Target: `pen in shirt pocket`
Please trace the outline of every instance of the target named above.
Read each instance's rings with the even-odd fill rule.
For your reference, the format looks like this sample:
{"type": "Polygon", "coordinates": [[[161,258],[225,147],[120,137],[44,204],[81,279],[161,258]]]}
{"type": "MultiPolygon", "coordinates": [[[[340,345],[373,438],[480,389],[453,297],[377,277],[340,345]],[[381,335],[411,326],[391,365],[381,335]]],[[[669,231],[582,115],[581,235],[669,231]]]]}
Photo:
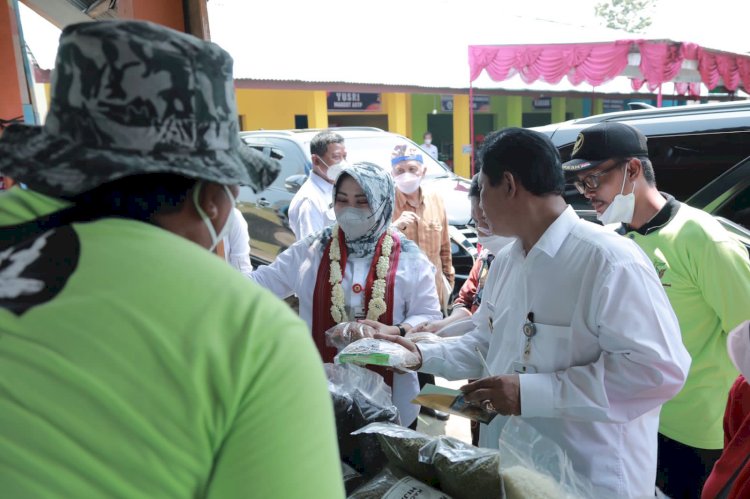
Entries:
{"type": "Polygon", "coordinates": [[[491,373],[489,368],[484,357],[481,352],[478,346],[475,346],[475,351],[481,363],[486,374],[486,376],[491,376],[491,373]]]}

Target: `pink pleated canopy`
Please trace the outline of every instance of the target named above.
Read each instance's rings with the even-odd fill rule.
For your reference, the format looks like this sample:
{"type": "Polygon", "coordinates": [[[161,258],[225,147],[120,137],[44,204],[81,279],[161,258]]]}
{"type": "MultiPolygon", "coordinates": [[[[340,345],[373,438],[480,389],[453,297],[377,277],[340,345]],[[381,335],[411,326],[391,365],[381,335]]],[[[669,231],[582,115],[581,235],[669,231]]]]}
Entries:
{"type": "MultiPolygon", "coordinates": [[[[628,53],[637,50],[640,54],[640,69],[644,79],[632,79],[632,89],[637,90],[645,84],[652,91],[663,83],[671,81],[677,76],[685,60],[697,61],[697,70],[703,83],[710,89],[715,88],[721,79],[727,90],[734,91],[741,86],[750,93],[750,56],[709,50],[695,44],[666,41],[638,40],[619,40],[614,42],[573,44],[469,46],[469,61],[472,83],[485,70],[494,81],[502,81],[518,74],[524,82],[531,83],[539,79],[554,84],[566,76],[572,84],[577,85],[584,82],[597,86],[621,74],[628,63],[628,53]]],[[[699,94],[700,82],[676,83],[676,88],[679,93],[699,94]]]]}

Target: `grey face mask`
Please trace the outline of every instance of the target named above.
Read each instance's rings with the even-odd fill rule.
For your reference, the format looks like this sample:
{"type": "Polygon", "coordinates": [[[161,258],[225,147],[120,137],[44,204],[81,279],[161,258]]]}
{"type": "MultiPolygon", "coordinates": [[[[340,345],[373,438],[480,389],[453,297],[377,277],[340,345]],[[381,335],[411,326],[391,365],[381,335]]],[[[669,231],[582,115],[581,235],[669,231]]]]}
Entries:
{"type": "MultiPolygon", "coordinates": [[[[231,210],[228,211],[227,217],[221,229],[218,234],[206,213],[202,209],[199,202],[199,194],[205,182],[200,181],[193,191],[192,199],[195,207],[208,230],[212,242],[208,250],[213,251],[226,234],[229,228],[230,224],[231,210]]],[[[230,201],[232,207],[235,203],[235,199],[231,191],[226,185],[222,185],[223,189],[230,201]]]]}
{"type": "Polygon", "coordinates": [[[337,222],[345,234],[347,241],[353,241],[358,239],[367,234],[378,221],[373,219],[372,210],[348,207],[336,211],[337,222]]]}

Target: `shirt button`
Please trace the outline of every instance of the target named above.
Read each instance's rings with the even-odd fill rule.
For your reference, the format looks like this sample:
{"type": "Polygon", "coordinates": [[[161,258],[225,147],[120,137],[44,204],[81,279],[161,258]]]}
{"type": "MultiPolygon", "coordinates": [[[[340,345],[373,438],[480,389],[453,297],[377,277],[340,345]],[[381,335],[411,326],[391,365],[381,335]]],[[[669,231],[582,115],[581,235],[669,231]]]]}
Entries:
{"type": "Polygon", "coordinates": [[[628,236],[630,239],[634,239],[635,238],[634,234],[629,234],[629,236],[628,236]]]}

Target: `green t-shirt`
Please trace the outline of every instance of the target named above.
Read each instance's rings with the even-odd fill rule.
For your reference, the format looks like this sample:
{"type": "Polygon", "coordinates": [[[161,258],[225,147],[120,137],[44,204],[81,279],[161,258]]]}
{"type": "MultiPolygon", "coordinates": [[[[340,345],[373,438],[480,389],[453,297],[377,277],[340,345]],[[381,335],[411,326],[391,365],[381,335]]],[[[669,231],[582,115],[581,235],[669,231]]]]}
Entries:
{"type": "MultiPolygon", "coordinates": [[[[235,498],[240,497],[335,498],[344,496],[333,413],[322,364],[304,323],[284,304],[199,246],[150,224],[120,219],[108,219],[61,228],[31,243],[0,251],[0,492],[3,497],[235,498]]],[[[14,189],[0,195],[0,226],[9,226],[61,208],[62,202],[31,192],[14,189]]]]}
{"type": "Polygon", "coordinates": [[[663,226],[644,235],[637,232],[627,233],[644,251],[652,261],[679,321],[684,345],[693,358],[687,380],[682,390],[662,407],[659,431],[667,437],[692,447],[708,449],[719,449],[723,447],[723,417],[729,389],[738,374],[728,356],[726,342],[728,332],[745,320],[750,319],[750,264],[747,250],[728,233],[711,215],[684,204],[672,204],[679,207],[671,220],[663,226]]]}

